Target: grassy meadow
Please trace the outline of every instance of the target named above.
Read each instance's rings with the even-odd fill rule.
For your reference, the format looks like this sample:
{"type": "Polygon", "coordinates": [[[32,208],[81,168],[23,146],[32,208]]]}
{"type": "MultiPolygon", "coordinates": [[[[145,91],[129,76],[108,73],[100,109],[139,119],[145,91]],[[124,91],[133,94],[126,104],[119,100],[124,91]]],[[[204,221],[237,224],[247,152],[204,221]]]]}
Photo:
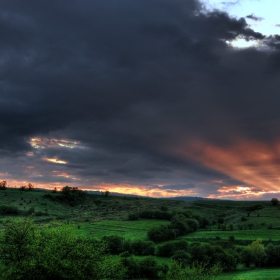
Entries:
{"type": "MultiPolygon", "coordinates": [[[[206,226],[184,236],[179,237],[179,240],[186,240],[189,244],[193,242],[206,242],[213,240],[228,240],[233,237],[237,245],[245,247],[260,237],[265,244],[272,243],[280,246],[280,209],[278,205],[273,206],[270,201],[235,201],[205,200],[190,202],[171,200],[118,196],[88,194],[80,201],[74,205],[58,199],[62,193],[43,190],[24,190],[8,188],[0,191],[0,206],[12,206],[18,208],[18,214],[0,214],[0,231],[4,230],[4,220],[33,213],[35,224],[46,224],[53,220],[60,221],[66,224],[73,224],[77,235],[101,239],[105,236],[116,235],[128,240],[148,240],[147,233],[153,227],[162,225],[168,226],[171,221],[165,220],[140,218],[136,220],[128,220],[129,214],[138,213],[145,210],[160,211],[171,213],[178,211],[187,211],[205,218],[207,222],[206,226]]],[[[280,279],[280,268],[265,268],[261,269],[251,267],[247,268],[239,263],[237,270],[219,275],[217,279],[230,279],[234,280],[241,279],[280,279]]],[[[154,256],[162,264],[171,264],[171,258],[154,256]]]]}

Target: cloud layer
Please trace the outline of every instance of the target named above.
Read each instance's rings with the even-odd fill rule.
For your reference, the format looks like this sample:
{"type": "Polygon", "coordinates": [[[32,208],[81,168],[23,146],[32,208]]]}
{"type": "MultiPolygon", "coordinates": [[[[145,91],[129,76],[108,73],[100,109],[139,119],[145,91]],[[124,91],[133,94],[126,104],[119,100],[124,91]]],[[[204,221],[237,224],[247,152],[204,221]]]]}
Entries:
{"type": "Polygon", "coordinates": [[[0,132],[1,176],[11,184],[28,181],[41,186],[50,187],[67,184],[87,188],[107,188],[156,196],[180,194],[214,196],[221,195],[221,190],[233,186],[242,186],[269,191],[277,191],[276,171],[279,165],[279,154],[274,152],[279,142],[280,132],[278,128],[280,123],[279,103],[280,69],[279,36],[266,37],[250,29],[244,18],[236,19],[220,11],[209,12],[196,0],[149,0],[68,1],[52,0],[45,2],[30,0],[24,2],[15,0],[1,2],[0,23],[0,132]],[[238,38],[263,41],[265,48],[234,49],[227,43],[238,38]],[[237,171],[244,166],[256,166],[260,170],[254,180],[248,180],[237,171]],[[273,172],[269,170],[265,156],[269,156],[273,162],[273,172]],[[268,173],[275,177],[265,185],[263,179],[268,173]],[[232,161],[236,153],[240,153],[234,169],[232,161]],[[258,158],[259,146],[263,148],[264,158],[258,158]]]}

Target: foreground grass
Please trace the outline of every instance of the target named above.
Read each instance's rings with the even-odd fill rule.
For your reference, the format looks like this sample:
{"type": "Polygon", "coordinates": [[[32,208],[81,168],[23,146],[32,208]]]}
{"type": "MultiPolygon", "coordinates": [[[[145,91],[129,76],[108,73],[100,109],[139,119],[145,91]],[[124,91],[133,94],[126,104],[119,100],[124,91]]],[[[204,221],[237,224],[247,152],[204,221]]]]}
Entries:
{"type": "Polygon", "coordinates": [[[258,238],[260,238],[265,241],[277,241],[279,240],[280,232],[278,229],[261,229],[257,230],[240,230],[228,231],[216,230],[208,231],[206,230],[194,232],[184,236],[184,239],[188,241],[202,241],[208,239],[215,239],[216,237],[220,237],[223,239],[229,239],[230,236],[234,236],[236,241],[237,240],[244,240],[253,241],[257,239],[258,238]]]}
{"type": "Polygon", "coordinates": [[[239,270],[229,273],[224,273],[220,275],[215,279],[220,280],[253,280],[280,280],[280,271],[279,267],[274,269],[245,269],[241,271],[239,270]]]}

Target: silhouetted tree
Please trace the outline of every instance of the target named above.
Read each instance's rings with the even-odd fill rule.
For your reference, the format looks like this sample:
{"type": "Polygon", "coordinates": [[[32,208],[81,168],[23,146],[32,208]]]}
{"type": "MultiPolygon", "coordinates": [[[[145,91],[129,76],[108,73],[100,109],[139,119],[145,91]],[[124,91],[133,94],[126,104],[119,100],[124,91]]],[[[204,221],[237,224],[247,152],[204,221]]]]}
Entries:
{"type": "Polygon", "coordinates": [[[274,206],[278,205],[279,202],[277,198],[272,198],[271,201],[272,205],[274,206]]]}
{"type": "Polygon", "coordinates": [[[28,185],[27,186],[29,191],[33,190],[34,189],[34,185],[32,183],[28,183],[28,185]]]}
{"type": "Polygon", "coordinates": [[[7,181],[4,181],[0,182],[0,190],[6,190],[7,185],[7,181]]]}
{"type": "Polygon", "coordinates": [[[70,195],[70,192],[72,188],[68,187],[70,186],[66,186],[61,189],[61,193],[66,196],[70,195]]]}

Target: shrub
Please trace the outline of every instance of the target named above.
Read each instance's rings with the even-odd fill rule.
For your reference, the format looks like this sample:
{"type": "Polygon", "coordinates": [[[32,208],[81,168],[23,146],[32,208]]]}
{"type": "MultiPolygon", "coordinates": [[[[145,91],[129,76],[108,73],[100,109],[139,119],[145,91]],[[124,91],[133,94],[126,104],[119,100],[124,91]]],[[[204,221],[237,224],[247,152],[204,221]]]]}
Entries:
{"type": "Polygon", "coordinates": [[[167,242],[163,244],[158,246],[157,249],[157,255],[161,257],[171,257],[174,253],[174,247],[173,242],[167,242]]]}
{"type": "Polygon", "coordinates": [[[172,260],[175,261],[176,261],[182,264],[182,267],[185,267],[190,261],[190,256],[186,251],[182,250],[177,250],[179,251],[176,251],[172,257],[172,260]]]}
{"type": "Polygon", "coordinates": [[[149,255],[154,255],[155,251],[155,246],[154,242],[150,241],[144,241],[139,239],[132,242],[131,243],[131,250],[133,254],[138,255],[148,256],[149,255]]]}
{"type": "Polygon", "coordinates": [[[11,206],[4,205],[0,206],[0,214],[3,215],[18,215],[19,213],[19,211],[17,207],[15,206],[11,206]]]}
{"type": "Polygon", "coordinates": [[[170,214],[169,212],[156,210],[157,211],[150,210],[147,210],[140,212],[140,218],[153,219],[170,220],[172,216],[171,212],[170,214]]]}
{"type": "Polygon", "coordinates": [[[175,241],[170,241],[158,246],[157,249],[157,255],[163,257],[171,257],[176,251],[181,250],[187,251],[188,247],[188,242],[184,240],[177,240],[175,241]]]}
{"type": "Polygon", "coordinates": [[[66,187],[63,187],[59,195],[44,194],[43,197],[44,198],[51,199],[49,200],[56,201],[66,203],[71,206],[75,206],[80,203],[84,201],[85,198],[87,193],[75,187],[71,188],[73,187],[64,186],[66,187]]]}
{"type": "Polygon", "coordinates": [[[104,241],[106,247],[110,254],[118,254],[122,252],[123,252],[123,247],[124,239],[122,237],[115,235],[112,235],[108,236],[104,236],[102,239],[102,241],[104,241]]]}
{"type": "Polygon", "coordinates": [[[34,207],[30,207],[26,212],[26,216],[27,215],[35,214],[35,208],[34,207]]]}
{"type": "Polygon", "coordinates": [[[156,261],[154,257],[147,257],[145,258],[140,260],[139,263],[139,268],[140,276],[143,278],[147,278],[156,279],[160,278],[160,274],[162,273],[166,273],[168,271],[168,267],[167,266],[159,265],[156,261]]]}
{"type": "Polygon", "coordinates": [[[255,203],[257,204],[253,204],[252,206],[247,207],[247,211],[251,211],[250,212],[263,209],[265,207],[261,204],[259,203],[255,203]]]}
{"type": "Polygon", "coordinates": [[[276,246],[270,243],[265,247],[266,260],[265,261],[266,266],[278,266],[279,268],[280,260],[280,246],[278,245],[276,245],[276,246]]]}
{"type": "Polygon", "coordinates": [[[106,279],[123,279],[125,271],[119,258],[106,255],[104,246],[97,241],[86,239],[76,235],[72,226],[67,226],[59,224],[49,226],[38,229],[31,219],[14,219],[5,223],[5,230],[3,236],[3,242],[0,248],[1,263],[4,267],[5,275],[1,275],[3,280],[16,279],[22,279],[33,280],[38,279],[42,280],[55,279],[67,279],[71,280],[78,279],[93,279],[97,280],[106,279]]]}
{"type": "Polygon", "coordinates": [[[226,225],[224,224],[221,225],[221,230],[226,231],[226,225]]]}
{"type": "Polygon", "coordinates": [[[178,214],[174,216],[173,216],[171,220],[171,224],[170,227],[179,231],[180,235],[184,235],[193,231],[193,230],[189,225],[187,221],[189,220],[182,214],[178,214]]]}
{"type": "Polygon", "coordinates": [[[279,202],[277,198],[272,198],[271,201],[272,205],[274,206],[278,205],[279,202]]]}
{"type": "Polygon", "coordinates": [[[128,220],[133,221],[140,219],[139,218],[139,213],[130,213],[128,216],[128,220]]]}
{"type": "Polygon", "coordinates": [[[172,265],[165,278],[167,280],[184,280],[188,279],[197,280],[207,280],[216,279],[216,276],[221,273],[223,268],[220,264],[213,264],[215,265],[209,267],[206,263],[195,262],[191,264],[191,265],[184,268],[183,269],[182,264],[175,261],[173,261],[172,265]]]}
{"type": "Polygon", "coordinates": [[[195,219],[187,219],[186,222],[192,229],[192,231],[194,231],[198,230],[199,226],[199,222],[195,219]]]}
{"type": "Polygon", "coordinates": [[[246,264],[247,267],[248,263],[253,262],[257,268],[258,267],[261,266],[265,261],[266,256],[264,246],[261,239],[258,239],[254,241],[244,249],[243,259],[246,264]],[[248,257],[248,259],[244,258],[244,256],[248,257]]]}
{"type": "Polygon", "coordinates": [[[131,257],[123,257],[122,259],[122,263],[126,269],[128,278],[131,279],[146,278],[157,279],[161,278],[162,275],[166,274],[168,270],[168,266],[166,265],[161,265],[157,263],[154,257],[146,257],[139,260],[135,260],[134,258],[130,256],[131,257]]]}
{"type": "Polygon", "coordinates": [[[247,221],[247,218],[244,216],[242,216],[241,219],[241,221],[247,221]]]}
{"type": "Polygon", "coordinates": [[[54,200],[54,196],[50,195],[52,194],[46,193],[48,194],[44,194],[43,197],[44,198],[51,199],[49,200],[54,200]]]}
{"type": "Polygon", "coordinates": [[[154,242],[162,242],[172,240],[176,238],[179,234],[179,231],[175,229],[172,229],[167,226],[163,225],[161,225],[159,226],[153,227],[149,229],[147,235],[150,240],[154,242]]]}

